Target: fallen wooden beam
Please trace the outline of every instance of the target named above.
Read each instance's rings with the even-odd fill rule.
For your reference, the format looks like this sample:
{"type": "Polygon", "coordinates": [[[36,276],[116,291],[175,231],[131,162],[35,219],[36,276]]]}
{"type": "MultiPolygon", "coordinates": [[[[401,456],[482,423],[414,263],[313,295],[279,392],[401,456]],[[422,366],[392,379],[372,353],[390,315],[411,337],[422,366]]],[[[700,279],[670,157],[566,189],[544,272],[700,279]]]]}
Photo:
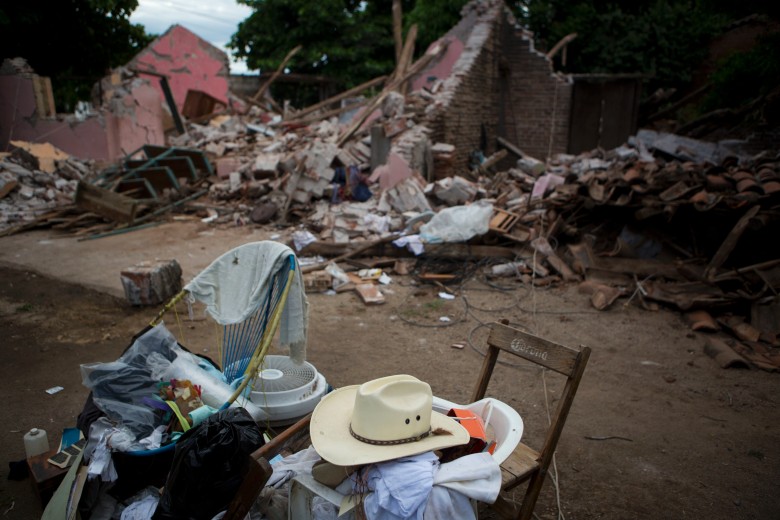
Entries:
{"type": "Polygon", "coordinates": [[[302,45],[298,45],[289,52],[285,57],[269,80],[262,85],[252,99],[255,101],[259,101],[265,93],[282,72],[289,61],[302,49],[302,45]]]}
{"type": "MultiPolygon", "coordinates": [[[[383,243],[374,243],[368,244],[354,251],[349,251],[350,244],[336,244],[328,242],[313,242],[297,252],[299,256],[305,255],[310,256],[318,255],[326,257],[339,257],[331,261],[339,261],[362,254],[368,256],[408,257],[414,255],[405,248],[398,248],[387,243],[398,238],[394,236],[379,240],[383,243]]],[[[497,246],[472,245],[460,243],[447,243],[445,244],[425,244],[425,252],[420,256],[442,258],[465,259],[500,258],[514,259],[518,252],[513,248],[497,246]]],[[[307,266],[311,269],[301,271],[306,272],[312,271],[314,266],[307,266]]],[[[328,263],[323,263],[318,268],[323,268],[328,263]]]]}
{"type": "Polygon", "coordinates": [[[359,129],[374,110],[378,108],[386,96],[404,82],[423,70],[430,62],[435,57],[442,53],[446,49],[447,45],[442,43],[429,50],[426,54],[415,62],[403,77],[392,81],[372,100],[370,105],[357,116],[351,126],[341,134],[337,142],[337,146],[341,146],[359,129]]]}
{"type": "Polygon", "coordinates": [[[383,75],[368,81],[362,84],[310,106],[302,109],[291,115],[291,118],[296,120],[301,119],[305,116],[318,110],[356,94],[363,92],[363,91],[376,86],[387,80],[387,76],[383,75]]]}
{"type": "Polygon", "coordinates": [[[729,233],[705,270],[705,277],[710,280],[714,278],[715,273],[726,260],[736,246],[739,239],[747,227],[751,219],[756,216],[760,209],[760,206],[756,205],[746,212],[740,219],[734,227],[729,233]]]}
{"type": "Polygon", "coordinates": [[[114,221],[126,223],[131,223],[134,221],[137,209],[137,201],[121,194],[98,187],[82,181],[78,181],[75,197],[75,204],[83,210],[92,212],[114,221]]]}

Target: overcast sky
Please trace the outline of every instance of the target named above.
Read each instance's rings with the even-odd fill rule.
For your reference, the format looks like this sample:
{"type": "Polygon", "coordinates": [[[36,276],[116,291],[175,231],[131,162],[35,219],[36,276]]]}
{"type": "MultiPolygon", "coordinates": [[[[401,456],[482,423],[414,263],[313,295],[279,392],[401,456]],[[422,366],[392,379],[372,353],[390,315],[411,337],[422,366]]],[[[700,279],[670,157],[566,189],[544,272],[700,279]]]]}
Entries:
{"type": "MultiPolygon", "coordinates": [[[[252,10],[246,6],[240,5],[234,0],[139,0],[139,6],[130,17],[131,21],[145,26],[147,33],[154,34],[163,34],[170,26],[178,23],[214,45],[229,53],[225,46],[237,29],[238,23],[246,18],[251,14],[252,10]]],[[[247,72],[246,65],[235,61],[231,58],[231,72],[238,74],[247,72]]]]}

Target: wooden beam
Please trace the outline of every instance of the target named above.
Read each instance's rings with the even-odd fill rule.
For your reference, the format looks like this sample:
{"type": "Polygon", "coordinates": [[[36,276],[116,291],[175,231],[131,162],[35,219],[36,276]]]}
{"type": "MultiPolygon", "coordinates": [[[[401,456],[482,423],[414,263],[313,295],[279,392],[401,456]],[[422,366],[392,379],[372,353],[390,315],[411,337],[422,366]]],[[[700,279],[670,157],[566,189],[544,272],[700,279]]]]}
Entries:
{"type": "Polygon", "coordinates": [[[262,99],[262,97],[271,85],[276,79],[283,71],[289,61],[302,49],[302,45],[298,45],[289,52],[285,57],[269,80],[262,85],[252,99],[255,101],[262,99]]]}
{"type": "Polygon", "coordinates": [[[564,37],[557,43],[553,47],[546,55],[547,59],[552,59],[559,51],[562,48],[569,44],[573,40],[577,37],[577,33],[571,33],[564,37]]]}
{"type": "Polygon", "coordinates": [[[498,144],[507,150],[515,155],[519,158],[533,158],[527,154],[518,147],[512,143],[505,139],[501,137],[497,137],[496,140],[498,144]]]}
{"type": "MultiPolygon", "coordinates": [[[[416,38],[418,30],[418,26],[414,23],[411,27],[408,33],[395,71],[393,75],[394,78],[400,78],[404,77],[410,65],[413,55],[416,38]]],[[[407,93],[405,87],[406,81],[402,81],[398,86],[398,90],[403,94],[407,93]]]]}
{"type": "Polygon", "coordinates": [[[331,117],[356,108],[366,105],[369,100],[366,99],[319,114],[311,115],[309,117],[299,118],[284,121],[284,124],[294,125],[301,124],[309,124],[318,121],[327,119],[331,117]]]}
{"type": "Polygon", "coordinates": [[[754,206],[743,215],[734,227],[729,233],[707,267],[704,274],[705,278],[712,279],[717,269],[721,267],[735,247],[739,239],[747,227],[751,219],[756,216],[760,209],[759,205],[754,206]]]}
{"type": "Polygon", "coordinates": [[[387,75],[384,75],[373,79],[325,100],[305,108],[291,115],[297,120],[300,119],[309,114],[336,102],[361,92],[369,88],[379,85],[387,79],[387,75]]]}
{"type": "Polygon", "coordinates": [[[98,187],[79,180],[74,200],[76,205],[83,210],[89,211],[97,214],[116,222],[133,223],[135,218],[138,202],[121,194],[98,187]]]}
{"type": "Polygon", "coordinates": [[[396,67],[398,66],[401,56],[403,43],[402,32],[402,9],[401,0],[393,0],[392,5],[393,27],[393,32],[395,48],[395,53],[396,67]]]}
{"type": "MultiPolygon", "coordinates": [[[[426,244],[423,256],[460,259],[479,258],[515,258],[517,251],[513,248],[497,246],[472,245],[460,243],[446,243],[444,244],[426,244]]],[[[327,257],[337,257],[341,260],[356,256],[356,252],[349,252],[349,244],[336,244],[328,242],[313,242],[302,249],[298,254],[313,255],[321,255],[327,257]]],[[[409,257],[414,255],[406,249],[387,245],[388,240],[382,240],[377,242],[372,242],[368,249],[361,250],[360,254],[367,256],[409,257]]],[[[400,237],[391,237],[395,239],[400,237]]]]}
{"type": "Polygon", "coordinates": [[[337,142],[337,146],[342,146],[362,125],[369,116],[381,103],[387,95],[401,84],[420,72],[436,57],[446,49],[447,43],[441,43],[431,49],[411,66],[406,74],[399,79],[393,80],[372,100],[370,105],[359,115],[353,123],[339,138],[337,142]]]}

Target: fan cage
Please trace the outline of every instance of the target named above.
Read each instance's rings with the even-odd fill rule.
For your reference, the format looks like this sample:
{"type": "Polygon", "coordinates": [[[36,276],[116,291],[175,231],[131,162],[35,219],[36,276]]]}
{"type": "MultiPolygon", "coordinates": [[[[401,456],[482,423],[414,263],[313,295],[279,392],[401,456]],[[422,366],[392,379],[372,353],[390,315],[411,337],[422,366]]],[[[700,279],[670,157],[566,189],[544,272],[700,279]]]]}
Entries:
{"type": "Polygon", "coordinates": [[[318,374],[314,366],[307,362],[296,364],[288,356],[272,355],[266,355],[258,371],[258,375],[253,387],[256,392],[270,393],[287,392],[300,389],[314,384],[318,374]]]}

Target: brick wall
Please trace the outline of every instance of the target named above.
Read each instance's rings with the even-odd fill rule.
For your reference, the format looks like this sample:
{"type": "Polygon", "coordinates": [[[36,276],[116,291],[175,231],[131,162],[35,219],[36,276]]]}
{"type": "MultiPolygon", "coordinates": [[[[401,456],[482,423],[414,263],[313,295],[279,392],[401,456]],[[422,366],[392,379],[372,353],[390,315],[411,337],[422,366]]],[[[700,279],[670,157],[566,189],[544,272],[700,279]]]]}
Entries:
{"type": "Polygon", "coordinates": [[[471,31],[464,44],[464,48],[450,75],[444,82],[443,92],[437,95],[441,107],[434,112],[432,120],[427,123],[432,132],[431,142],[445,142],[455,145],[454,172],[462,172],[468,168],[469,157],[472,151],[479,149],[483,127],[488,139],[488,153],[493,151],[495,143],[495,131],[498,119],[497,76],[497,34],[494,29],[502,7],[503,2],[490,2],[494,5],[472,2],[463,9],[478,9],[478,15],[471,31]]]}
{"type": "Polygon", "coordinates": [[[566,152],[568,144],[568,135],[573,84],[570,77],[553,72],[551,61],[543,54],[534,49],[532,34],[505,23],[503,53],[508,65],[510,89],[504,107],[504,116],[509,123],[506,138],[513,142],[526,153],[541,160],[557,153],[566,152]]]}
{"type": "Polygon", "coordinates": [[[426,124],[431,130],[431,142],[445,142],[455,145],[454,167],[457,173],[467,168],[471,152],[480,148],[483,132],[486,139],[485,156],[496,151],[496,137],[504,137],[532,156],[542,159],[553,153],[566,152],[572,87],[569,79],[552,71],[551,62],[542,54],[534,50],[531,35],[515,27],[515,21],[502,0],[472,1],[464,7],[464,20],[469,20],[473,27],[465,38],[463,51],[437,96],[437,110],[432,110],[426,124]]]}

